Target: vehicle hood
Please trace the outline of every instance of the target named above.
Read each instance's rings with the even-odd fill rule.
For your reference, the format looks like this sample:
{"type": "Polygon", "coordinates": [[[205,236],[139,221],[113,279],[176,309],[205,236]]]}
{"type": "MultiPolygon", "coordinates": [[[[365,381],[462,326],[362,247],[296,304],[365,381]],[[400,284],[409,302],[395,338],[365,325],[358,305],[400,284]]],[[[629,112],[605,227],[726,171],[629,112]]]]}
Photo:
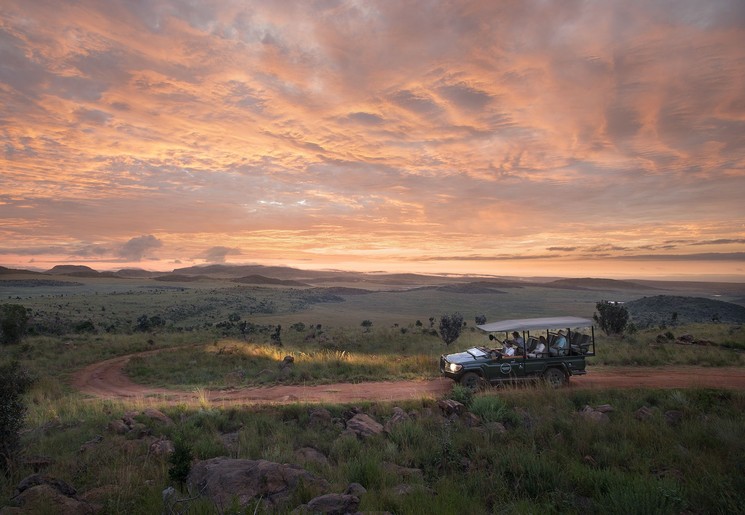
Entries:
{"type": "Polygon", "coordinates": [[[487,355],[485,351],[478,348],[472,348],[465,351],[457,353],[446,355],[445,358],[449,363],[463,364],[487,358],[487,355]]]}

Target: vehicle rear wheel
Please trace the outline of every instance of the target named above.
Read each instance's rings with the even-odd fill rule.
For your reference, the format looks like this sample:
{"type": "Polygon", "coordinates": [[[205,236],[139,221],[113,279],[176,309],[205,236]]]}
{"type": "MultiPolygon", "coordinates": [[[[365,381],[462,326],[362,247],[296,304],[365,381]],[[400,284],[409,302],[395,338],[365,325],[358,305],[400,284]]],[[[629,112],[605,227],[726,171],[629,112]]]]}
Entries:
{"type": "Polygon", "coordinates": [[[568,380],[567,377],[563,371],[557,368],[549,368],[544,372],[543,377],[547,384],[554,388],[560,387],[566,384],[568,380]]]}
{"type": "Polygon", "coordinates": [[[483,388],[483,380],[477,373],[473,372],[467,372],[462,376],[460,380],[460,384],[465,387],[474,392],[475,392],[483,388]]]}

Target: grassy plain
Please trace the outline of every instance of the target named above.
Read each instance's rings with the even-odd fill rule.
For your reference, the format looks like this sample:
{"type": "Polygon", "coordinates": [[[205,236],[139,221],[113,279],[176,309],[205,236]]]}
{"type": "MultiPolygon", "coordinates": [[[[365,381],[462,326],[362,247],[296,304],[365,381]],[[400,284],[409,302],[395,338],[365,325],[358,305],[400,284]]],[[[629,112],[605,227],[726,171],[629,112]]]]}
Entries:
{"type": "MultiPolygon", "coordinates": [[[[69,373],[90,363],[145,350],[182,346],[178,352],[132,359],[127,370],[135,380],[147,384],[192,389],[274,384],[429,378],[438,375],[436,361],[440,353],[489,342],[474,326],[475,315],[485,315],[489,321],[530,316],[572,315],[591,317],[598,299],[629,301],[650,293],[645,291],[572,290],[530,286],[501,289],[505,293],[456,293],[434,289],[348,294],[303,289],[234,285],[216,279],[164,284],[142,279],[59,278],[73,284],[50,286],[0,286],[0,302],[19,303],[30,309],[32,333],[21,344],[0,347],[0,360],[17,359],[38,378],[27,398],[29,410],[23,436],[24,456],[48,456],[52,462],[43,473],[66,480],[109,513],[155,513],[163,511],[161,491],[170,484],[167,460],[149,453],[146,441],[106,432],[106,423],[144,405],[85,399],[68,386],[69,373]],[[449,350],[430,330],[430,317],[460,310],[468,325],[449,350]],[[291,371],[282,374],[277,365],[288,354],[296,359],[291,371]],[[144,331],[136,330],[143,316],[164,322],[144,331]],[[281,324],[281,349],[272,343],[271,334],[281,324]],[[373,323],[369,331],[360,324],[366,319],[373,323]]],[[[363,441],[341,435],[347,406],[326,406],[336,422],[320,429],[309,424],[310,405],[220,408],[209,405],[162,407],[177,424],[167,427],[143,418],[154,434],[188,440],[196,459],[224,456],[297,463],[297,450],[311,446],[328,457],[328,464],[298,463],[329,481],[339,493],[352,481],[367,487],[359,510],[399,513],[735,513],[745,505],[745,419],[745,393],[714,390],[551,391],[538,388],[490,392],[474,397],[471,408],[485,423],[472,428],[463,420],[442,417],[435,402],[424,400],[400,404],[413,417],[386,434],[363,441]],[[579,414],[583,407],[612,404],[608,422],[592,423],[579,414]],[[420,470],[406,479],[402,490],[401,467],[420,470]],[[642,421],[634,414],[644,406],[653,414],[642,421]],[[680,418],[671,423],[664,412],[679,411],[680,418]]],[[[740,325],[690,324],[683,322],[641,330],[622,339],[598,334],[597,357],[589,359],[589,367],[679,364],[744,366],[745,333],[740,325]],[[673,338],[688,333],[715,345],[676,345],[673,338]]],[[[8,504],[16,484],[33,469],[22,464],[0,479],[0,502],[8,504]]],[[[391,418],[393,406],[383,402],[358,406],[383,424],[391,418]]],[[[216,513],[207,501],[194,500],[189,513],[216,513]]],[[[710,295],[716,292],[694,283],[685,294],[710,295]]]]}

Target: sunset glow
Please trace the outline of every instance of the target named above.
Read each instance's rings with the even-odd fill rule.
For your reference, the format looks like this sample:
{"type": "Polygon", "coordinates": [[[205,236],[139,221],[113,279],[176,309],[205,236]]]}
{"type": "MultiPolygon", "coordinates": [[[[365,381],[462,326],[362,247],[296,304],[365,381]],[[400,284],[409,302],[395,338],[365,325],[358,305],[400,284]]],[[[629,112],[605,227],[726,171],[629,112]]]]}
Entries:
{"type": "Polygon", "coordinates": [[[345,270],[539,276],[676,277],[745,280],[745,9],[743,1],[474,2],[302,1],[7,1],[0,5],[0,265],[45,270],[57,264],[85,264],[99,270],[133,267],[162,270],[207,263],[251,263],[345,270]]]}

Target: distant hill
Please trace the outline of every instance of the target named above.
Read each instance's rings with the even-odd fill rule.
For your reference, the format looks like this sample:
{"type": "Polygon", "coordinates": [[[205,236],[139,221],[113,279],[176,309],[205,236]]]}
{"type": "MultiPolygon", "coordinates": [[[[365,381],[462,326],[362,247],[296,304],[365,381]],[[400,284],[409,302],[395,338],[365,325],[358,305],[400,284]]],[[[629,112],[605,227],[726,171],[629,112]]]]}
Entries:
{"type": "Polygon", "coordinates": [[[15,288],[19,287],[23,288],[30,287],[59,287],[82,286],[83,284],[78,282],[54,280],[50,279],[7,279],[5,280],[0,280],[0,288],[5,287],[10,287],[15,288]]]}
{"type": "Polygon", "coordinates": [[[310,285],[297,281],[272,278],[260,275],[248,275],[250,276],[241,277],[236,279],[232,279],[232,282],[244,284],[265,285],[278,285],[287,286],[306,287],[310,285]]]}
{"type": "Polygon", "coordinates": [[[633,300],[625,304],[634,323],[639,327],[645,327],[672,323],[673,313],[677,313],[677,323],[706,323],[715,320],[725,323],[745,323],[745,307],[737,304],[707,298],[660,295],[633,300]]]}
{"type": "Polygon", "coordinates": [[[1,266],[0,267],[0,275],[32,274],[33,275],[41,275],[41,272],[37,272],[23,269],[13,269],[1,266]]]}
{"type": "Polygon", "coordinates": [[[115,276],[113,272],[101,273],[87,266],[79,265],[57,265],[45,273],[52,275],[60,275],[80,277],[100,277],[102,276],[111,277],[115,276]]]}
{"type": "Polygon", "coordinates": [[[572,278],[568,279],[561,279],[542,284],[543,286],[550,287],[571,289],[592,290],[656,290],[657,288],[650,286],[628,281],[597,278],[572,278]]]}
{"type": "Polygon", "coordinates": [[[156,281],[169,282],[193,282],[198,281],[202,279],[210,279],[206,276],[201,276],[197,275],[193,276],[178,274],[168,274],[152,277],[152,279],[156,281]]]}
{"type": "Polygon", "coordinates": [[[113,272],[115,276],[123,278],[152,278],[163,275],[163,272],[153,272],[142,269],[136,268],[129,268],[123,269],[113,272]]]}
{"type": "Polygon", "coordinates": [[[450,284],[436,287],[436,290],[445,292],[471,294],[506,294],[506,292],[497,289],[495,284],[487,282],[469,282],[471,283],[450,284]]]}

